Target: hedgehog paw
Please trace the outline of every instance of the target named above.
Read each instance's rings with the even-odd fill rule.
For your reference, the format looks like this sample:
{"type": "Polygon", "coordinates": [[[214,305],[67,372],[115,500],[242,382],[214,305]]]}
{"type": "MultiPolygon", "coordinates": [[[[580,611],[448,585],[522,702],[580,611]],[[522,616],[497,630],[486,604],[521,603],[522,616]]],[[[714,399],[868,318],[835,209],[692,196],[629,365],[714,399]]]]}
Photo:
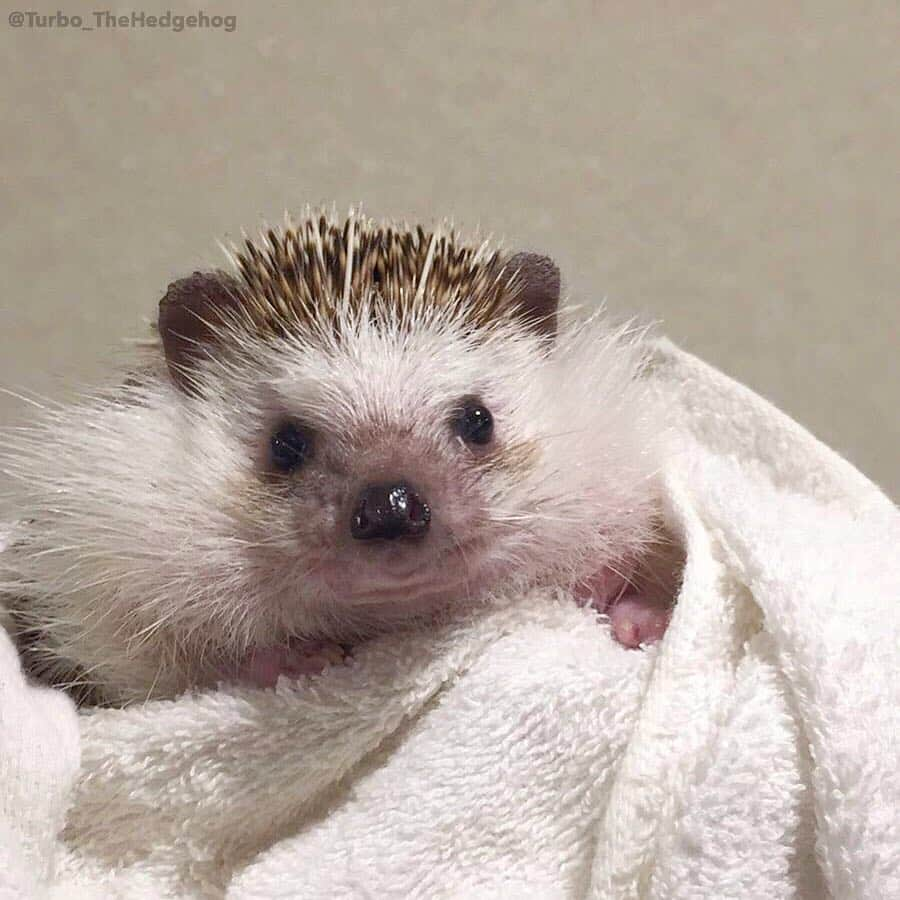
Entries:
{"type": "Polygon", "coordinates": [[[237,681],[261,688],[275,687],[280,677],[296,679],[306,676],[321,674],[327,667],[344,663],[348,656],[348,648],[330,641],[318,640],[297,640],[285,645],[260,648],[251,651],[238,668],[237,681]]]}

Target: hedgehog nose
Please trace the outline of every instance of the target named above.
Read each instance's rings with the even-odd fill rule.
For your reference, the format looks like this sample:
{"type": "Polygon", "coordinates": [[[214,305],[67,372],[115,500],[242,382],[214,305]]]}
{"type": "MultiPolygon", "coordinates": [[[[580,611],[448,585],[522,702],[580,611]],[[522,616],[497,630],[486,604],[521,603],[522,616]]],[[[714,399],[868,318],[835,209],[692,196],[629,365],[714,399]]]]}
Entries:
{"type": "Polygon", "coordinates": [[[351,518],[351,535],[357,540],[383,539],[394,539],[404,537],[423,537],[428,530],[431,518],[431,508],[406,482],[388,482],[369,485],[362,490],[351,518]]]}

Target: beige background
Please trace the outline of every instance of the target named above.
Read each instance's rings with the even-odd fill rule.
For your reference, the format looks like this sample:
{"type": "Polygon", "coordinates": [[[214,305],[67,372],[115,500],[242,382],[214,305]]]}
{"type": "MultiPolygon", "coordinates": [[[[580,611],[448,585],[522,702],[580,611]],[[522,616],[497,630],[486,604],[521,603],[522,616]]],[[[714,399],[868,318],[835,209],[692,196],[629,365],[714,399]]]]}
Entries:
{"type": "MultiPolygon", "coordinates": [[[[607,3],[350,5],[318,2],[265,7],[208,0],[207,12],[238,14],[235,32],[83,31],[2,27],[2,297],[0,301],[0,386],[65,396],[77,382],[99,378],[119,337],[138,334],[170,278],[220,260],[215,240],[312,202],[362,203],[371,214],[430,219],[442,216],[504,236],[508,244],[548,250],[559,259],[572,297],[655,318],[673,338],[769,397],[894,493],[900,495],[898,329],[900,190],[900,8],[895,2],[607,3]]],[[[28,407],[0,394],[0,424],[26,419],[28,407]]],[[[99,4],[56,1],[39,6],[86,15],[99,4]]],[[[176,13],[197,8],[173,1],[176,13]]]]}

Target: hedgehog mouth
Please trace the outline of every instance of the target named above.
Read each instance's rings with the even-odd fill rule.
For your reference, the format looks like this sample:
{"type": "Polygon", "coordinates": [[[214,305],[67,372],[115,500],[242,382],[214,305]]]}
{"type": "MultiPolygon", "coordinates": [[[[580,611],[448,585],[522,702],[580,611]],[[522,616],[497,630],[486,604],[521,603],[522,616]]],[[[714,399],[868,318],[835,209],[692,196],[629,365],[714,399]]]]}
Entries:
{"type": "Polygon", "coordinates": [[[465,592],[465,581],[443,582],[433,582],[421,582],[414,585],[385,585],[367,587],[352,595],[352,601],[356,604],[361,606],[394,603],[406,605],[436,599],[449,599],[465,592]]]}
{"type": "Polygon", "coordinates": [[[460,593],[467,593],[467,584],[470,580],[469,575],[457,571],[448,573],[443,565],[439,567],[429,566],[430,572],[419,571],[404,577],[385,577],[385,573],[363,578],[353,585],[349,595],[352,600],[364,603],[392,601],[409,602],[441,596],[449,598],[460,593]],[[439,572],[436,578],[435,569],[439,572]]]}
{"type": "Polygon", "coordinates": [[[346,567],[337,565],[332,569],[333,577],[328,579],[333,589],[337,590],[350,600],[364,605],[394,601],[403,603],[440,597],[450,599],[456,596],[469,594],[471,586],[479,576],[484,547],[483,541],[471,540],[464,543],[455,543],[436,554],[406,562],[402,565],[383,565],[373,560],[354,569],[349,575],[346,567]]]}

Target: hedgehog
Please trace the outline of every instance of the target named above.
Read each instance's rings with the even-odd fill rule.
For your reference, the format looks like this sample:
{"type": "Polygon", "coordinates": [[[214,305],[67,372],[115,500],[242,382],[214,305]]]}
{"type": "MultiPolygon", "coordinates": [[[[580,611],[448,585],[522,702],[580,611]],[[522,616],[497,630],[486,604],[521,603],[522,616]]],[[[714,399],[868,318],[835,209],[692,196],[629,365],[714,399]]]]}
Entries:
{"type": "Polygon", "coordinates": [[[648,355],[642,331],[560,305],[561,281],[557,264],[537,252],[508,253],[488,241],[467,240],[446,224],[429,229],[374,221],[353,212],[345,219],[312,213],[230,248],[228,269],[197,272],[170,284],[160,301],[154,337],[114,382],[68,405],[46,408],[37,422],[6,434],[2,450],[7,499],[15,521],[0,560],[0,592],[27,667],[34,676],[70,690],[82,704],[125,705],[235,681],[267,689],[283,678],[307,677],[348,658],[360,642],[395,628],[424,627],[480,603],[542,585],[569,590],[574,602],[591,604],[607,617],[618,641],[631,649],[659,639],[668,621],[677,578],[661,534],[658,422],[640,375],[648,355]]]}

